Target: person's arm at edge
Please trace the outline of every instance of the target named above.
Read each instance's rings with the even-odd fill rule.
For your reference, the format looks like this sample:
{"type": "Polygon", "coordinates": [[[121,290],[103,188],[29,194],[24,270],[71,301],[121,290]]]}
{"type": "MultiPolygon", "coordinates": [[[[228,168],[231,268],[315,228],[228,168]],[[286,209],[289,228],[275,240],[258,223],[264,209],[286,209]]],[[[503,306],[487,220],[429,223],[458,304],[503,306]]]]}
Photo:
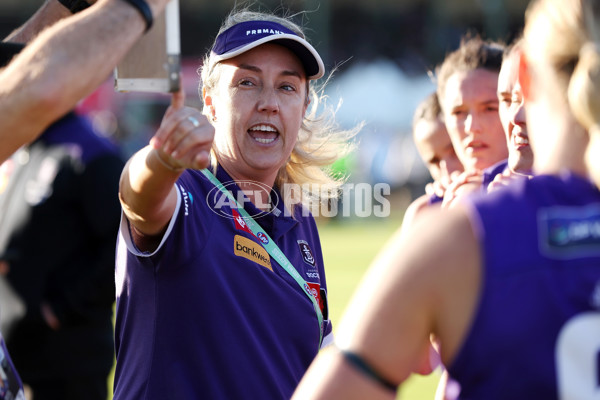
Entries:
{"type": "Polygon", "coordinates": [[[407,208],[403,217],[401,228],[401,232],[406,232],[410,230],[414,223],[416,218],[422,211],[431,206],[437,207],[441,204],[430,205],[429,202],[430,195],[424,194],[413,201],[407,208]]]}
{"type": "MultiPolygon", "coordinates": [[[[409,235],[396,235],[376,259],[363,279],[345,312],[336,334],[336,342],[339,348],[352,351],[364,359],[388,381],[401,383],[408,377],[421,356],[424,347],[429,345],[429,335],[432,331],[442,342],[442,359],[447,366],[453,360],[466,335],[477,306],[481,283],[480,252],[473,230],[462,206],[452,210],[428,210],[419,217],[409,235]]],[[[333,346],[320,352],[298,387],[293,399],[394,399],[396,394],[360,372],[345,360],[340,351],[333,346]]]]}
{"type": "Polygon", "coordinates": [[[8,42],[23,43],[27,43],[34,39],[43,29],[53,24],[59,20],[73,15],[70,11],[57,0],[46,0],[42,6],[22,25],[10,33],[3,41],[8,42]]]}
{"type": "MultiPolygon", "coordinates": [[[[44,30],[4,69],[0,71],[0,118],[0,161],[4,160],[21,146],[36,138],[47,126],[73,108],[79,100],[89,94],[105,80],[115,66],[145,31],[146,23],[137,9],[123,0],[99,0],[96,4],[77,14],[61,20],[44,30]]],[[[163,10],[168,0],[146,0],[156,18],[163,10]]]]}

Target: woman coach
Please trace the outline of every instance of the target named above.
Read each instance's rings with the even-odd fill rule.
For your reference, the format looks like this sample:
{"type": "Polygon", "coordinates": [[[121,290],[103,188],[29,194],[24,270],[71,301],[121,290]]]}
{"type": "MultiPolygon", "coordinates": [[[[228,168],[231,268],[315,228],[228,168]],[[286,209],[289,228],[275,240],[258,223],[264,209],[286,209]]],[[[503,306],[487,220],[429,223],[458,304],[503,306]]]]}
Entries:
{"type": "Polygon", "coordinates": [[[204,114],[183,105],[182,93],[174,95],[173,102],[151,144],[132,156],[122,175],[120,196],[125,216],[120,231],[117,261],[117,294],[115,399],[226,399],[243,398],[288,399],[320,347],[330,341],[331,325],[327,313],[327,289],[318,234],[312,214],[284,190],[291,185],[316,184],[332,188],[341,183],[322,169],[347,151],[350,132],[336,130],[332,118],[315,115],[319,98],[309,84],[324,75],[324,65],[317,51],[306,41],[300,28],[287,19],[245,10],[228,16],[201,68],[204,114]]]}

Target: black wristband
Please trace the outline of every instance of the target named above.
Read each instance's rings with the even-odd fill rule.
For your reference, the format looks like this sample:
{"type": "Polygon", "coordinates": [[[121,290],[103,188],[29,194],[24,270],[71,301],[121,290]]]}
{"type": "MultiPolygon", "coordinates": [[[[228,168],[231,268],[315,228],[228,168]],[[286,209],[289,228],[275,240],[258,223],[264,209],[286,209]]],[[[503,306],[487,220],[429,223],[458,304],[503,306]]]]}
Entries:
{"type": "Polygon", "coordinates": [[[58,0],[60,3],[68,9],[74,14],[83,10],[89,7],[91,5],[84,0],[58,0]]]}
{"type": "Polygon", "coordinates": [[[149,6],[145,0],[124,0],[138,10],[144,19],[146,23],[146,32],[152,27],[153,23],[153,17],[152,12],[149,6]]]}
{"type": "Polygon", "coordinates": [[[348,362],[361,373],[383,386],[387,389],[391,391],[396,392],[399,385],[389,381],[385,378],[373,368],[361,357],[357,354],[350,351],[346,350],[339,349],[341,353],[348,362]]]}

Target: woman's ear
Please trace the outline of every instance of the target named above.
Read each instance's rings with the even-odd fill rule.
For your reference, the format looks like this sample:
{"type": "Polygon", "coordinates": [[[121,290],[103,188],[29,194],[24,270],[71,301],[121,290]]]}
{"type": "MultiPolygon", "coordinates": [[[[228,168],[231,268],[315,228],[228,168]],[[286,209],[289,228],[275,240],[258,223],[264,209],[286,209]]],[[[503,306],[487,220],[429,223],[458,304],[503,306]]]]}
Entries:
{"type": "Polygon", "coordinates": [[[215,110],[212,99],[212,96],[207,92],[206,87],[202,87],[202,95],[203,99],[204,107],[208,107],[210,114],[211,119],[214,121],[216,117],[215,114],[215,110]]]}
{"type": "Polygon", "coordinates": [[[305,118],[308,107],[310,104],[311,100],[309,96],[307,96],[303,107],[303,111],[302,115],[304,119],[305,118]]]}
{"type": "Polygon", "coordinates": [[[202,90],[202,98],[205,105],[212,105],[212,97],[209,95],[207,93],[206,87],[203,87],[202,90]]]}
{"type": "Polygon", "coordinates": [[[523,51],[518,51],[517,58],[518,56],[518,75],[517,79],[521,87],[524,99],[526,101],[530,100],[532,96],[531,89],[531,78],[528,60],[523,51]]]}

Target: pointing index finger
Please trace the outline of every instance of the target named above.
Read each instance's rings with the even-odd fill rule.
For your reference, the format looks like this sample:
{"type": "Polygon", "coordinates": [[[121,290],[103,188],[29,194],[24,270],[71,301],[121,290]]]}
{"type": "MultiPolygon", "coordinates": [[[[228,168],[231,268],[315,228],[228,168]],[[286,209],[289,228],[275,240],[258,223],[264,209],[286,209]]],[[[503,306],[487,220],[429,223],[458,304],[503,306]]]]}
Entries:
{"type": "Polygon", "coordinates": [[[176,111],[184,108],[185,96],[184,90],[181,86],[177,92],[172,93],[171,106],[167,110],[159,128],[155,135],[151,138],[150,143],[154,148],[161,148],[170,132],[171,131],[167,128],[168,124],[164,122],[176,111]]]}
{"type": "Polygon", "coordinates": [[[182,86],[181,85],[180,89],[172,94],[171,106],[175,109],[179,109],[183,108],[185,100],[185,94],[182,86]]]}

